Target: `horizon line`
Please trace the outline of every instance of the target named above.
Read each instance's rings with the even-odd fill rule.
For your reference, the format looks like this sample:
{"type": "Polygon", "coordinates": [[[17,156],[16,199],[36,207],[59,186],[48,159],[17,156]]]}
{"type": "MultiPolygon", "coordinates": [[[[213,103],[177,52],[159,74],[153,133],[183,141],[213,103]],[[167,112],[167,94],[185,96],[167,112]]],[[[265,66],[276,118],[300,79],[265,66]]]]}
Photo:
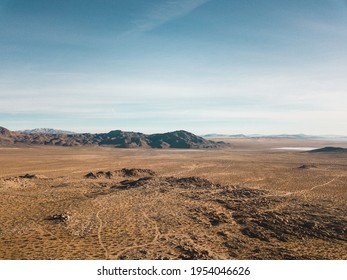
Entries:
{"type": "Polygon", "coordinates": [[[190,130],[184,129],[177,129],[165,131],[160,130],[157,132],[142,132],[137,130],[125,129],[126,130],[120,129],[112,129],[108,131],[95,131],[97,130],[82,131],[78,129],[76,130],[48,127],[41,127],[21,129],[10,129],[6,127],[0,125],[0,126],[13,132],[23,132],[37,130],[51,130],[67,132],[64,134],[97,134],[108,133],[112,131],[132,132],[136,133],[149,134],[154,134],[167,133],[179,131],[185,131],[202,137],[206,137],[210,136],[211,138],[216,137],[234,137],[232,136],[239,137],[251,138],[260,137],[276,137],[280,136],[284,138],[289,137],[297,136],[297,138],[301,137],[315,137],[342,138],[347,137],[347,135],[343,134],[307,134],[302,132],[294,133],[281,132],[277,133],[220,133],[216,132],[200,133],[195,133],[190,130]]]}

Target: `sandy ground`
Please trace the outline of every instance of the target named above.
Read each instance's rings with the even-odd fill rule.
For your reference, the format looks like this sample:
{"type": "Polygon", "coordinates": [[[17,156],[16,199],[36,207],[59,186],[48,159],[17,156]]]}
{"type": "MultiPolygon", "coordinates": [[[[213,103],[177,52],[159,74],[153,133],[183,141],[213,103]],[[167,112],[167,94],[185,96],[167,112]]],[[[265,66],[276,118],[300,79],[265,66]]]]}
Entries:
{"type": "Polygon", "coordinates": [[[139,150],[96,147],[82,147],[78,148],[33,146],[0,149],[0,259],[347,259],[347,223],[346,219],[347,183],[347,154],[312,154],[294,151],[273,150],[274,147],[320,147],[333,144],[329,143],[283,140],[279,143],[274,140],[237,140],[233,142],[233,149],[221,150],[139,150]],[[128,177],[116,171],[123,168],[150,169],[157,175],[142,173],[128,177]],[[85,178],[88,172],[111,171],[112,177],[85,178]],[[36,174],[35,178],[21,178],[27,174],[36,174]],[[297,168],[305,164],[308,168],[297,168]]]}

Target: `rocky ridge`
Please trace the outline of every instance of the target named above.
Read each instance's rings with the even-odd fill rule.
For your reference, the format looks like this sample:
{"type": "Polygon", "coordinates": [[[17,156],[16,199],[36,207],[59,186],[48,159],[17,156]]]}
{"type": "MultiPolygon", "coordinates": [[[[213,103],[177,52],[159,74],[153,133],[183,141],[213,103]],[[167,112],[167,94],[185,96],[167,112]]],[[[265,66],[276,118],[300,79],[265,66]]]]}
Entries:
{"type": "Polygon", "coordinates": [[[219,148],[228,146],[226,143],[210,141],[183,130],[165,133],[151,134],[150,135],[137,132],[129,132],[118,130],[114,130],[107,133],[99,133],[95,134],[87,133],[70,134],[62,133],[55,134],[49,133],[38,133],[14,132],[0,126],[0,145],[12,145],[16,144],[33,145],[76,146],[90,145],[99,146],[112,146],[118,148],[155,148],[159,149],[172,148],[194,149],[207,148],[219,148]]]}

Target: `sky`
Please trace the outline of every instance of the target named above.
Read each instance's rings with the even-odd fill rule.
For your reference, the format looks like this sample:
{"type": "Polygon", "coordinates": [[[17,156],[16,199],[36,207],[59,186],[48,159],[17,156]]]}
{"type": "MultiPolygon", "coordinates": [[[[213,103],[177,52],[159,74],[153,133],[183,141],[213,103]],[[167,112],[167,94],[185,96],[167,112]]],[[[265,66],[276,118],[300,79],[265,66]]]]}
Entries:
{"type": "Polygon", "coordinates": [[[62,129],[80,132],[105,132],[117,129],[149,133],[164,132],[183,129],[197,134],[214,133],[237,134],[265,134],[300,133],[322,135],[332,134],[347,135],[347,0],[90,0],[0,0],[0,125],[13,130],[42,127],[62,129]]]}

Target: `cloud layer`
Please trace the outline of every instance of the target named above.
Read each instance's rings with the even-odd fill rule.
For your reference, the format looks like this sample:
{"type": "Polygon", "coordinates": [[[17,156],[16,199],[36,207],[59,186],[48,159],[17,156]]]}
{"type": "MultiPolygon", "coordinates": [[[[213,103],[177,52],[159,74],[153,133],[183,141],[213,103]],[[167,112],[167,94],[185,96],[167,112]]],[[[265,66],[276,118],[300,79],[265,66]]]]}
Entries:
{"type": "Polygon", "coordinates": [[[255,1],[252,5],[242,1],[189,0],[145,1],[73,1],[71,5],[66,2],[36,0],[30,1],[15,0],[1,3],[1,28],[0,53],[0,125],[15,129],[34,127],[55,127],[78,131],[101,131],[118,128],[148,132],[166,131],[176,129],[186,129],[198,133],[220,132],[227,133],[278,133],[347,134],[343,124],[347,122],[346,106],[347,72],[347,20],[341,13],[341,6],[345,6],[345,1],[333,0],[324,2],[310,1],[293,1],[286,3],[272,0],[262,4],[255,1]]]}

